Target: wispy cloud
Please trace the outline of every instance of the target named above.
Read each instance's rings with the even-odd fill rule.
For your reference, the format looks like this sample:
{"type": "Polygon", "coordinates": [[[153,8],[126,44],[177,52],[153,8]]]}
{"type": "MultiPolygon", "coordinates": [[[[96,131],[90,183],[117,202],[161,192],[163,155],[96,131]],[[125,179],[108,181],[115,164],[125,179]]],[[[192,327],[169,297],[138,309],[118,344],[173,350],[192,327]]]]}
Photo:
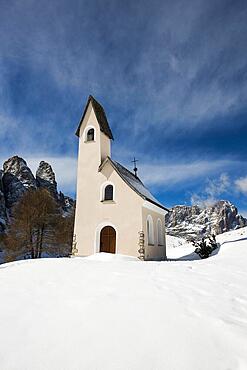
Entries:
{"type": "Polygon", "coordinates": [[[198,206],[204,207],[212,205],[218,200],[219,200],[222,195],[226,195],[229,192],[230,188],[230,180],[228,175],[226,174],[221,174],[219,178],[215,179],[208,179],[207,182],[206,186],[204,190],[198,194],[199,193],[193,193],[191,197],[191,203],[195,205],[200,205],[198,206]]]}
{"type": "Polygon", "coordinates": [[[242,177],[236,180],[235,183],[235,184],[237,188],[240,192],[246,194],[247,196],[247,175],[246,177],[242,177]]]}
{"type": "Polygon", "coordinates": [[[247,89],[244,79],[238,79],[238,74],[246,70],[245,38],[247,9],[244,4],[221,6],[213,1],[206,2],[193,0],[189,4],[180,0],[159,2],[154,6],[147,1],[136,4],[127,1],[127,7],[123,7],[119,2],[108,2],[107,12],[103,4],[96,2],[91,4],[63,1],[45,2],[46,6],[40,6],[33,0],[20,2],[14,1],[3,7],[1,17],[0,36],[2,55],[8,59],[16,60],[37,71],[46,71],[61,92],[67,91],[78,98],[82,91],[92,92],[101,96],[106,95],[115,108],[121,105],[127,110],[135,103],[135,112],[132,113],[131,122],[140,129],[169,122],[170,127],[186,122],[187,125],[194,125],[244,108],[247,96],[247,89]],[[10,35],[14,42],[9,43],[6,34],[10,35]],[[100,20],[97,16],[99,11],[103,13],[100,20]],[[59,18],[55,13],[59,4],[59,18]],[[138,11],[139,17],[131,16],[138,11]]]}
{"type": "MultiPolygon", "coordinates": [[[[227,168],[234,166],[238,162],[232,161],[223,160],[209,161],[204,161],[195,161],[191,163],[187,163],[183,164],[179,163],[172,164],[166,163],[157,165],[153,164],[145,164],[141,166],[140,175],[144,182],[149,185],[158,187],[162,186],[171,187],[177,184],[182,184],[195,181],[195,179],[205,179],[211,175],[218,173],[222,171],[227,168]]],[[[218,183],[212,183],[207,184],[207,194],[213,194],[216,189],[219,185],[218,183]]],[[[224,181],[228,178],[222,175],[221,182],[222,187],[224,181]]]]}
{"type": "Polygon", "coordinates": [[[77,139],[74,134],[76,125],[75,122],[67,120],[62,121],[62,115],[59,111],[57,114],[47,114],[46,118],[38,116],[32,116],[28,114],[23,114],[19,117],[0,109],[0,143],[2,147],[1,156],[5,158],[14,155],[25,156],[27,152],[35,156],[39,156],[39,153],[47,153],[57,157],[63,151],[62,155],[67,154],[72,155],[76,153],[76,147],[77,139]]]}
{"type": "Polygon", "coordinates": [[[18,122],[15,118],[10,115],[5,113],[3,109],[0,113],[0,140],[3,139],[5,139],[7,133],[10,132],[14,132],[14,130],[16,130],[18,126],[18,122]]]}

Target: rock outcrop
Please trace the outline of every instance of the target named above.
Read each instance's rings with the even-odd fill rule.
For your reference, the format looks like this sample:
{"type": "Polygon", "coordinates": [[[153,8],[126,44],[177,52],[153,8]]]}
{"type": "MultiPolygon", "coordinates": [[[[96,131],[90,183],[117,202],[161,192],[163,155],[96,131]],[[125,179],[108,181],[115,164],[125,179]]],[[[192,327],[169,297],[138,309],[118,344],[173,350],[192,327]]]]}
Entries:
{"type": "Polygon", "coordinates": [[[6,161],[3,166],[3,170],[0,170],[0,232],[3,232],[6,227],[8,214],[11,214],[12,208],[25,192],[30,189],[34,189],[43,188],[47,189],[58,203],[65,216],[73,213],[75,205],[75,201],[71,198],[66,196],[62,193],[58,193],[55,174],[50,164],[44,161],[41,161],[37,170],[35,178],[23,157],[13,156],[6,161]]]}
{"type": "Polygon", "coordinates": [[[47,189],[56,199],[58,198],[57,185],[56,179],[55,178],[55,174],[50,164],[44,161],[41,161],[37,170],[36,175],[37,186],[40,187],[47,189]]]}
{"type": "Polygon", "coordinates": [[[39,188],[43,188],[49,191],[54,198],[59,204],[64,212],[65,216],[72,213],[74,209],[75,205],[75,201],[71,198],[67,196],[66,196],[61,192],[58,193],[56,180],[55,173],[52,168],[50,164],[44,161],[41,161],[38,168],[36,172],[36,177],[37,187],[39,188]]]}
{"type": "Polygon", "coordinates": [[[187,238],[199,238],[210,233],[219,234],[242,227],[247,226],[247,219],[238,214],[238,210],[233,204],[228,201],[221,200],[209,207],[205,208],[201,208],[198,206],[174,206],[166,216],[167,233],[171,235],[176,235],[187,238]]]}
{"type": "Polygon", "coordinates": [[[65,216],[68,215],[72,215],[75,209],[75,200],[70,197],[65,195],[61,192],[60,191],[58,198],[60,204],[63,210],[65,216]]]}
{"type": "Polygon", "coordinates": [[[3,168],[3,177],[2,179],[6,205],[7,208],[11,208],[18,199],[23,195],[25,191],[32,188],[35,189],[37,188],[36,181],[30,169],[24,159],[17,156],[13,156],[4,163],[3,168]]]}

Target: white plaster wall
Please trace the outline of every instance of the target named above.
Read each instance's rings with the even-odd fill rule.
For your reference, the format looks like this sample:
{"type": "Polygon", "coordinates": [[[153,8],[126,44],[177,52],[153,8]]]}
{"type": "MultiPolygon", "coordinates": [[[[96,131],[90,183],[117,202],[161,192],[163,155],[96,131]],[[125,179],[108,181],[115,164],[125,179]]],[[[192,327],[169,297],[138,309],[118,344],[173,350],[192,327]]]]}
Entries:
{"type": "Polygon", "coordinates": [[[160,210],[152,205],[152,204],[148,202],[144,202],[142,209],[142,227],[144,232],[145,260],[162,260],[166,259],[166,248],[165,227],[165,212],[161,208],[160,210]],[[147,219],[149,215],[152,217],[154,229],[154,245],[148,245],[147,219]],[[157,224],[159,218],[162,224],[163,234],[163,245],[158,245],[158,233],[157,224]]]}

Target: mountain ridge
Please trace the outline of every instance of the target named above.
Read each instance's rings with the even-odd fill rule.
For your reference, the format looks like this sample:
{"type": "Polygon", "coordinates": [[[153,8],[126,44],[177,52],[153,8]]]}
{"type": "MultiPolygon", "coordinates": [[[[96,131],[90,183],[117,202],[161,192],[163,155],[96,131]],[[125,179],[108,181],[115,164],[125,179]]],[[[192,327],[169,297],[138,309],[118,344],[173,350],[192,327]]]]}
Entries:
{"type": "Polygon", "coordinates": [[[197,205],[188,206],[184,205],[179,205],[172,207],[170,211],[166,216],[166,231],[168,235],[179,236],[188,239],[197,239],[210,234],[221,234],[225,232],[247,226],[247,219],[238,213],[237,207],[227,200],[219,200],[212,205],[207,207],[201,207],[197,205]]]}

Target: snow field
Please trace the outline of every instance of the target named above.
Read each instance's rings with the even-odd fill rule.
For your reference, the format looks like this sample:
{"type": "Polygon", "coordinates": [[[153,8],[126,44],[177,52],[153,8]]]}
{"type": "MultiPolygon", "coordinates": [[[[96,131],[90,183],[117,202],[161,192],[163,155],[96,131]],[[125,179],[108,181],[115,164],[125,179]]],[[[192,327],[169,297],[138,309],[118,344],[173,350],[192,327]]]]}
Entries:
{"type": "Polygon", "coordinates": [[[0,265],[0,370],[7,370],[140,370],[247,370],[247,228],[218,236],[222,244],[219,253],[206,260],[195,260],[191,246],[182,243],[175,248],[170,244],[168,251],[169,262],[143,262],[131,257],[100,254],[86,258],[32,260],[0,265]]]}

